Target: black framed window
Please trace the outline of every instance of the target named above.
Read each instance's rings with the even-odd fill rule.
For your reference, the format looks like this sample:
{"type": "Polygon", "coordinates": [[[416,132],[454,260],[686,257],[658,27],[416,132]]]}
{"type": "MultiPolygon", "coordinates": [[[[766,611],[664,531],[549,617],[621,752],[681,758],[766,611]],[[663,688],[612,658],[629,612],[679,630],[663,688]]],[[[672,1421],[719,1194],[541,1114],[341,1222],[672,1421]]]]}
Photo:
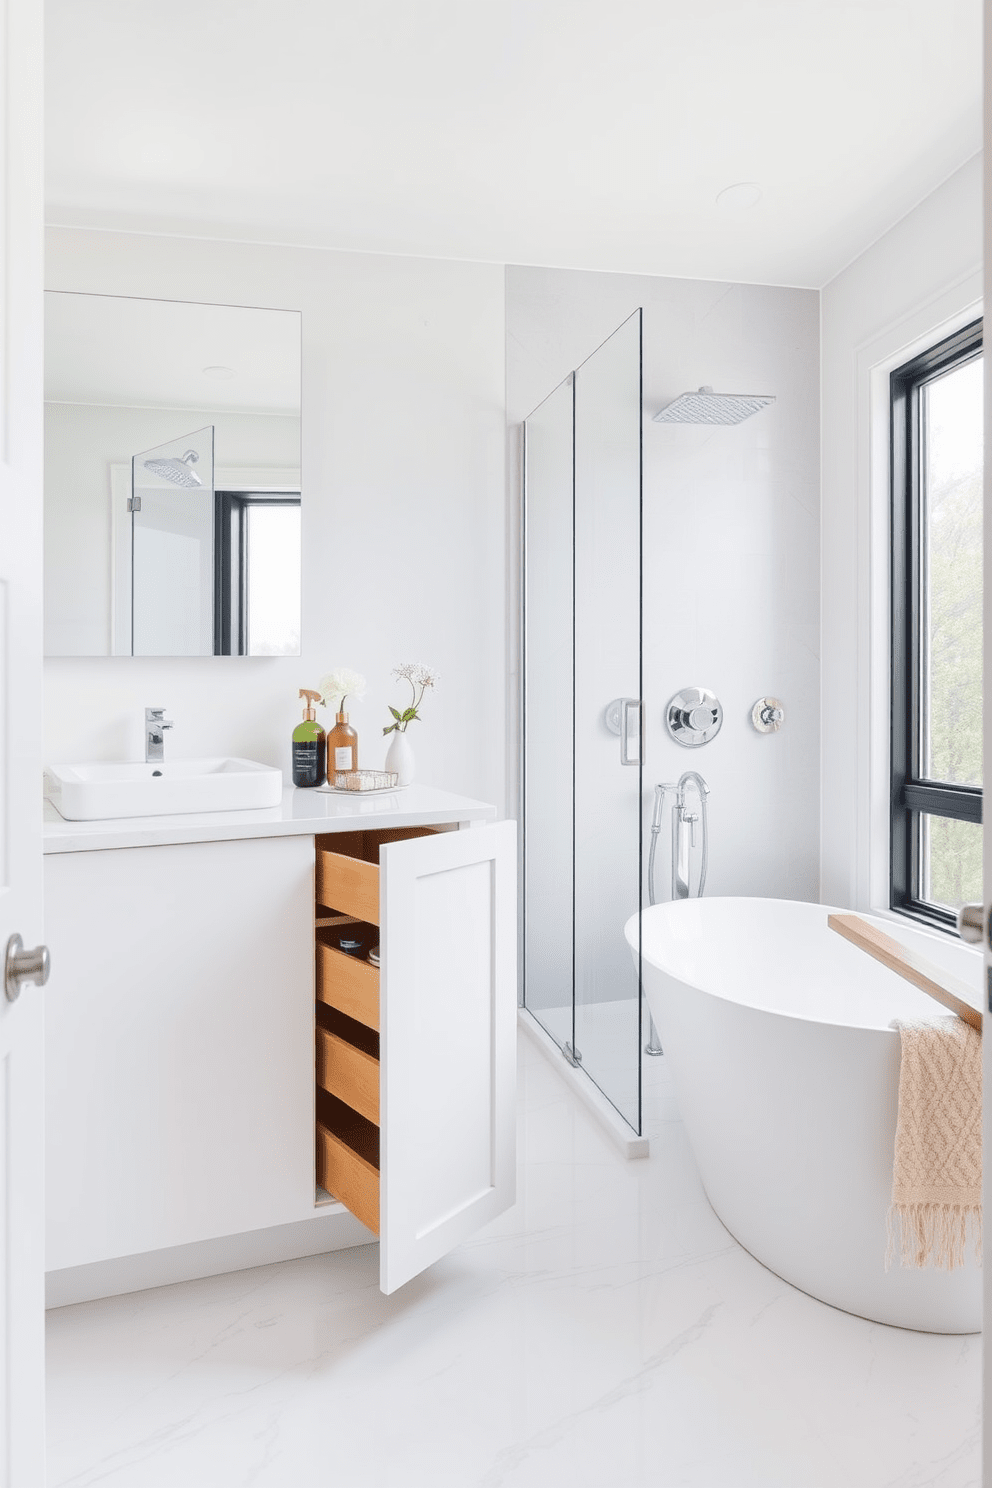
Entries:
{"type": "Polygon", "coordinates": [[[299,493],[216,491],[214,538],[214,652],[218,655],[298,655],[300,647],[300,521],[301,501],[299,493]]]}
{"type": "Polygon", "coordinates": [[[983,381],[982,322],[977,320],[891,373],[892,564],[891,907],[935,926],[953,928],[956,906],[982,898],[982,629],[983,381]]]}

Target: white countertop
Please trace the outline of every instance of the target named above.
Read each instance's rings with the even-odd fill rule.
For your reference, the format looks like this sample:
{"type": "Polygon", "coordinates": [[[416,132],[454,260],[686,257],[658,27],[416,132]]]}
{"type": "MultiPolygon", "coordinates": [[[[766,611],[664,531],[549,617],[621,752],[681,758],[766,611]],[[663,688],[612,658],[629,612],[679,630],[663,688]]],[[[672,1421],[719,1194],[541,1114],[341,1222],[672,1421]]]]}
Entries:
{"type": "Polygon", "coordinates": [[[497,812],[491,805],[428,786],[417,784],[384,795],[334,794],[315,789],[285,788],[279,806],[250,810],[195,813],[88,821],[66,821],[47,798],[44,803],[43,849],[46,854],[294,835],[311,835],[340,831],[493,820],[497,812]]]}

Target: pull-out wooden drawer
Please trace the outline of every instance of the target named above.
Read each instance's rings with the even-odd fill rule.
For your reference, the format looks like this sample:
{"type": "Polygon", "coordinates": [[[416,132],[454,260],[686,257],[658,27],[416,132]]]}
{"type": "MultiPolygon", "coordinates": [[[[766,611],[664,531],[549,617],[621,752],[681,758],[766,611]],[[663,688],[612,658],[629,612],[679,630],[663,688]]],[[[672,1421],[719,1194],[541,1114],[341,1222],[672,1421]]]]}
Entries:
{"type": "Polygon", "coordinates": [[[332,908],[341,914],[378,926],[380,921],[379,868],[377,863],[368,862],[347,854],[318,847],[316,854],[316,894],[318,904],[332,908]]]}
{"type": "Polygon", "coordinates": [[[318,1184],[342,1202],[363,1223],[378,1236],[379,1230],[379,1169],[378,1134],[375,1128],[354,1113],[349,1113],[336,1102],[325,1101],[316,1126],[316,1167],[318,1184]]]}
{"type": "Polygon", "coordinates": [[[346,954],[324,941],[318,930],[316,948],[316,987],[318,1000],[334,1008],[367,1027],[378,1031],[380,1024],[379,989],[379,969],[360,957],[346,954]]]}
{"type": "Polygon", "coordinates": [[[377,1126],[379,1122],[379,1076],[380,1068],[378,1059],[341,1036],[322,1027],[316,1029],[316,1064],[317,1080],[320,1087],[348,1105],[377,1126]]]}
{"type": "Polygon", "coordinates": [[[336,912],[378,926],[380,922],[380,891],[379,852],[381,847],[391,842],[435,835],[441,829],[430,827],[411,827],[398,829],[383,829],[324,835],[316,839],[316,898],[318,905],[333,908],[336,912]]]}

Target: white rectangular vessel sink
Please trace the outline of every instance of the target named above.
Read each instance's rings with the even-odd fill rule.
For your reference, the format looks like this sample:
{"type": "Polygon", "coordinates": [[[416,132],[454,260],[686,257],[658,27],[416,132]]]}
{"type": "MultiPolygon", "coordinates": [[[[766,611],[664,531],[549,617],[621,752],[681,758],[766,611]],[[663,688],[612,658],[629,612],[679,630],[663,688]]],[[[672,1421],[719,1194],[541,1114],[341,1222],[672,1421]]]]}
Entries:
{"type": "Polygon", "coordinates": [[[216,757],[198,759],[149,762],[103,762],[50,765],[45,770],[45,793],[62,816],[69,820],[89,820],[263,808],[280,804],[282,788],[282,770],[241,758],[216,757]]]}

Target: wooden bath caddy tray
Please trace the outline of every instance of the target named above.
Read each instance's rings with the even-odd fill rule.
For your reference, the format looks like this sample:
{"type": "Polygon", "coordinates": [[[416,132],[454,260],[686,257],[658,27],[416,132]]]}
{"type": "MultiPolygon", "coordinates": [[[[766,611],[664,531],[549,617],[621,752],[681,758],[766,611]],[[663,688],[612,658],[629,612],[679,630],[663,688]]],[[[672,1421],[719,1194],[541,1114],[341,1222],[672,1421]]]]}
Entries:
{"type": "Polygon", "coordinates": [[[967,1001],[971,991],[965,984],[855,914],[830,914],[827,921],[828,927],[933,998],[981,1033],[983,1024],[982,1014],[967,1001]]]}

